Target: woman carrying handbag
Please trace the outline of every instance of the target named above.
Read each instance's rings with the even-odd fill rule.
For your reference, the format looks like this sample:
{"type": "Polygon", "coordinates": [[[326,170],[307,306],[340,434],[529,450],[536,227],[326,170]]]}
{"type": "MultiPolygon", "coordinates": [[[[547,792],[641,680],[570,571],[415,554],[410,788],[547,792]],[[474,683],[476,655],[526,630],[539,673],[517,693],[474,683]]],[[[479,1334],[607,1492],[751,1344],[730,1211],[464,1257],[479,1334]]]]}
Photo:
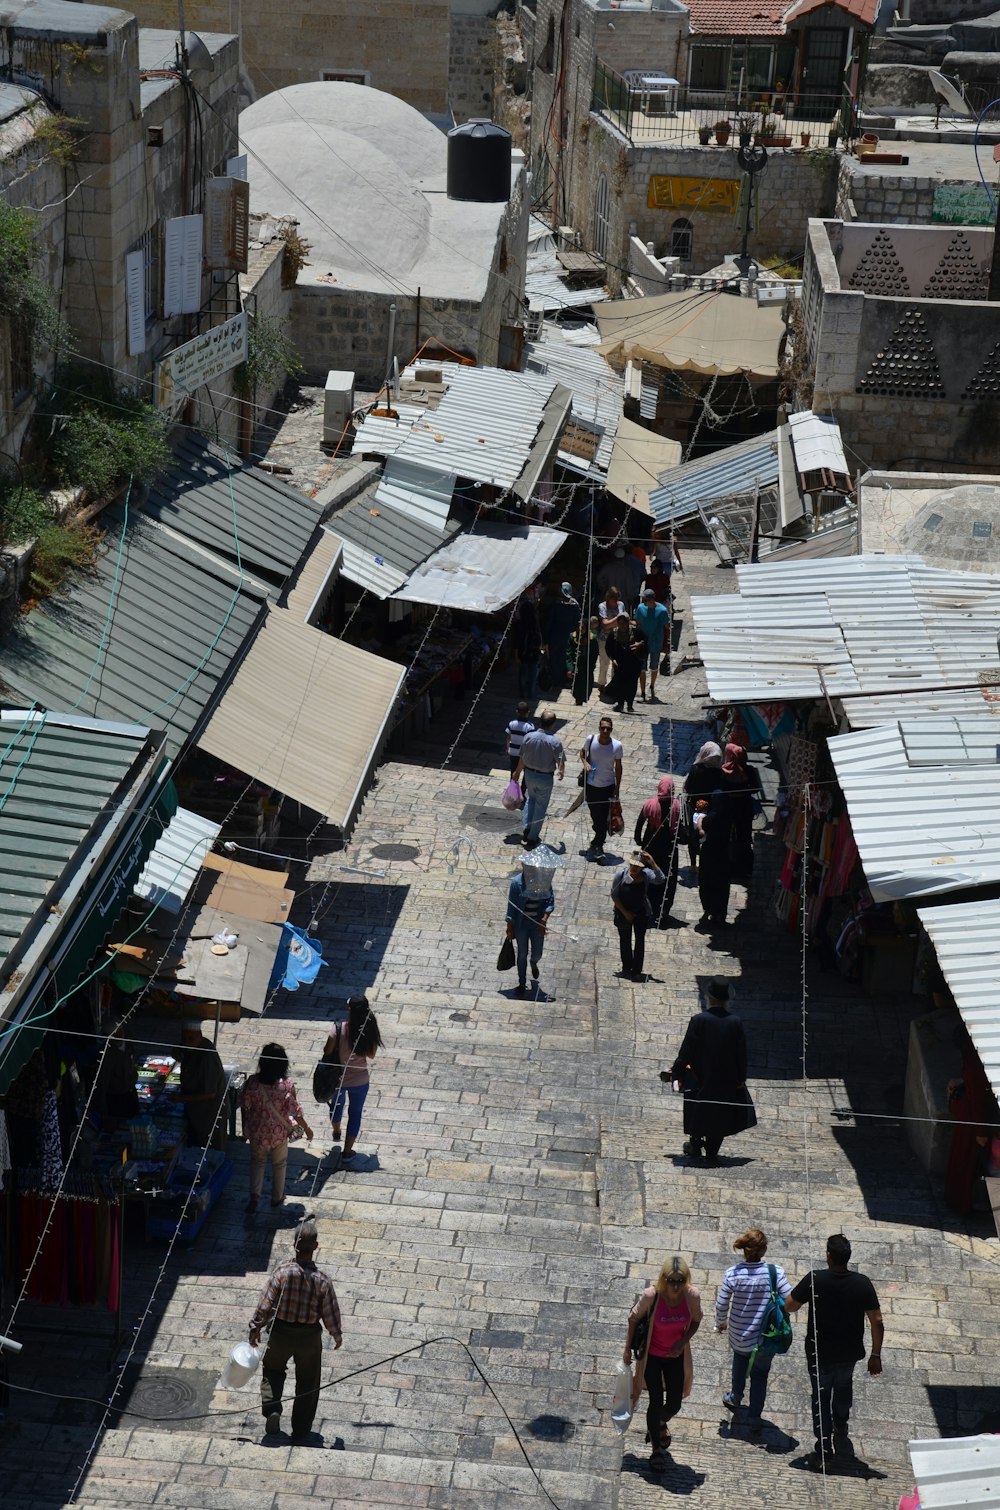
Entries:
{"type": "Polygon", "coordinates": [[[650,1464],[652,1471],[662,1471],[667,1465],[667,1454],[672,1441],[668,1425],[692,1390],[693,1375],[690,1342],[703,1320],[700,1293],[690,1282],[690,1267],[683,1257],[675,1255],[665,1261],[655,1284],[644,1289],[629,1314],[623,1361],[627,1367],[634,1359],[636,1363],[633,1386],[633,1408],[637,1403],[645,1386],[648,1395],[647,1430],[652,1450],[650,1464]],[[644,1320],[646,1324],[642,1346],[635,1348],[637,1328],[641,1333],[644,1320]]]}
{"type": "Polygon", "coordinates": [[[341,1163],[350,1162],[354,1156],[354,1149],[370,1084],[369,1063],[383,1045],[377,1021],[366,997],[362,995],[351,998],[348,1003],[348,1020],[335,1025],[327,1039],[323,1056],[324,1060],[343,1067],[337,1091],[330,1103],[330,1115],[334,1142],[339,1142],[342,1134],[341,1122],[344,1105],[348,1103],[348,1118],[341,1163]]]}

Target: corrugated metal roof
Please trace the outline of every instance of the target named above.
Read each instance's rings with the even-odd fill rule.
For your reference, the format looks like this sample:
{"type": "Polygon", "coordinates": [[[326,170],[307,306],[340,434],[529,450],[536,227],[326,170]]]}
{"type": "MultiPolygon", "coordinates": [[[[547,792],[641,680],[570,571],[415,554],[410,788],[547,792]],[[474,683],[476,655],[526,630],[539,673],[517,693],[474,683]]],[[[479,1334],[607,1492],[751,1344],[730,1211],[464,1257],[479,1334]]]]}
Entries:
{"type": "MultiPolygon", "coordinates": [[[[909,711],[940,707],[941,688],[976,690],[982,682],[989,697],[998,694],[997,624],[1000,619],[1000,576],[932,569],[916,556],[857,556],[837,559],[771,562],[737,568],[739,597],[694,598],[692,610],[711,695],[724,701],[818,697],[826,692],[844,697],[848,718],[853,721],[855,696],[919,694],[909,711]],[[806,631],[819,630],[819,640],[805,641],[806,631]]],[[[859,723],[871,723],[870,708],[858,705],[859,723]]]]}
{"type": "Polygon", "coordinates": [[[205,858],[218,837],[222,827],[182,807],[178,807],[173,817],[155,845],[134,888],[134,894],[171,913],[180,912],[194,884],[205,858]]]}
{"type": "MultiPolygon", "coordinates": [[[[572,395],[572,413],[575,419],[597,432],[599,439],[593,462],[588,470],[596,474],[607,473],[610,464],[613,440],[623,413],[624,382],[621,376],[613,371],[603,356],[592,347],[567,340],[561,328],[553,322],[544,322],[540,340],[525,344],[526,370],[547,376],[566,387],[572,395]]],[[[581,459],[570,455],[568,459],[579,467],[581,459]]]]}
{"type": "Polygon", "coordinates": [[[905,693],[886,693],[851,697],[849,708],[851,728],[861,728],[889,722],[915,714],[948,714],[958,717],[984,715],[990,717],[1000,740],[1000,688],[977,689],[905,693]]]}
{"type": "Polygon", "coordinates": [[[92,569],[75,573],[59,593],[45,599],[15,623],[0,642],[0,682],[26,703],[34,700],[47,707],[70,708],[79,698],[81,713],[108,720],[150,724],[166,730],[169,754],[175,757],[200,720],[217,687],[256,622],[267,596],[263,587],[248,576],[241,582],[235,569],[177,534],[133,512],[128,526],[117,588],[114,579],[123,514],[114,508],[103,513],[101,522],[107,532],[92,569]]]}
{"type": "Polygon", "coordinates": [[[650,507],[657,524],[678,523],[698,516],[700,506],[710,510],[712,502],[754,489],[758,483],[762,486],[777,485],[779,471],[777,431],[759,437],[755,437],[706,456],[685,463],[661,474],[658,486],[650,490],[650,507]]]}
{"type": "Polygon", "coordinates": [[[380,489],[368,491],[331,517],[331,525],[343,542],[342,576],[384,599],[405,583],[411,571],[458,532],[460,526],[446,523],[441,528],[421,518],[415,513],[401,511],[379,497],[380,489]]]}
{"type": "Polygon", "coordinates": [[[54,915],[49,912],[79,861],[81,847],[99,833],[111,836],[129,816],[115,799],[149,746],[150,734],[146,728],[54,714],[45,716],[12,710],[0,718],[0,792],[6,792],[16,774],[17,779],[5,801],[0,822],[0,968],[17,947],[17,959],[42,922],[54,915]]]}
{"type": "Polygon", "coordinates": [[[537,578],[567,538],[564,532],[544,526],[528,526],[523,528],[485,527],[460,535],[415,569],[406,584],[392,596],[396,600],[440,604],[448,608],[487,613],[496,612],[514,599],[526,586],[537,578]]]}
{"type": "Polygon", "coordinates": [[[788,428],[797,468],[800,474],[823,470],[842,476],[851,477],[843,447],[838,423],[830,416],[820,416],[808,410],[789,415],[788,428]]]}
{"type": "Polygon", "coordinates": [[[428,468],[422,460],[412,464],[398,452],[387,460],[383,477],[376,490],[375,505],[380,509],[391,509],[397,513],[408,516],[417,524],[442,535],[446,527],[458,478],[453,472],[436,472],[428,468]]]}
{"type": "Polygon", "coordinates": [[[243,465],[235,452],[230,452],[189,431],[176,448],[174,466],[150,486],[145,512],[228,561],[237,561],[233,516],[235,503],[240,558],[244,569],[281,585],[295,566],[321,519],[321,511],[315,501],[259,469],[243,465]]]}
{"type": "Polygon", "coordinates": [[[448,371],[448,387],[437,408],[428,412],[415,425],[387,465],[386,476],[401,463],[438,476],[458,476],[511,489],[526,466],[542,422],[544,407],[555,391],[555,382],[539,375],[509,372],[499,369],[456,366],[448,371]]]}
{"type": "MultiPolygon", "coordinates": [[[[992,1433],[969,1437],[912,1441],[908,1445],[922,1510],[967,1510],[971,1506],[983,1510],[996,1510],[1000,1505],[1000,1437],[992,1433]]],[[[990,1075],[994,1090],[1000,1095],[1000,1044],[994,1049],[995,1073],[990,1075]]],[[[993,931],[994,940],[1000,936],[996,928],[1000,920],[1000,903],[985,904],[997,910],[993,931]]],[[[935,910],[937,917],[946,912],[968,912],[968,908],[942,908],[935,910]]],[[[994,970],[997,961],[994,945],[994,970]]],[[[995,1010],[992,1014],[995,1025],[997,1018],[995,1010]]]]}
{"type": "Polygon", "coordinates": [[[409,433],[414,423],[425,414],[425,406],[394,402],[391,407],[395,412],[395,418],[369,413],[355,432],[352,454],[360,456],[371,455],[388,456],[394,454],[409,433]]]}
{"type": "Polygon", "coordinates": [[[201,748],[317,812],[347,833],[357,815],[405,674],[403,666],[355,647],[302,623],[287,611],[271,606],[263,626],[199,740],[201,748]]]}
{"type": "Polygon", "coordinates": [[[301,620],[310,624],[315,623],[341,562],[344,544],[330,529],[322,528],[307,557],[301,562],[293,583],[285,595],[284,605],[301,620]]]}
{"type": "Polygon", "coordinates": [[[996,736],[988,720],[980,720],[961,732],[945,719],[924,729],[919,720],[849,733],[829,740],[829,751],[844,795],[867,880],[876,900],[934,895],[1000,880],[1000,767],[996,760],[996,736]],[[992,740],[992,762],[985,761],[986,740],[992,740]]]}
{"type": "Polygon", "coordinates": [[[603,286],[570,289],[564,270],[559,262],[555,237],[549,225],[532,215],[529,220],[529,234],[526,264],[525,293],[529,309],[533,312],[557,312],[565,309],[580,308],[608,299],[607,289],[603,286]]]}

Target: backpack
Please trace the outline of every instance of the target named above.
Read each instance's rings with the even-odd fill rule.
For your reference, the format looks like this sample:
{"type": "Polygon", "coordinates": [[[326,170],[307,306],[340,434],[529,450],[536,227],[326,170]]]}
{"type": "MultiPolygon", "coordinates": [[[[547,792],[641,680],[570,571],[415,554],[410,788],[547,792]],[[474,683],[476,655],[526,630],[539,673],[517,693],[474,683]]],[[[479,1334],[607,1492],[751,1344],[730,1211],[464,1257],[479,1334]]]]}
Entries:
{"type": "Polygon", "coordinates": [[[749,1368],[752,1369],[759,1353],[769,1357],[788,1352],[793,1340],[793,1327],[783,1299],[778,1292],[775,1265],[767,1264],[770,1286],[770,1297],[762,1319],[758,1339],[750,1358],[749,1368]]]}

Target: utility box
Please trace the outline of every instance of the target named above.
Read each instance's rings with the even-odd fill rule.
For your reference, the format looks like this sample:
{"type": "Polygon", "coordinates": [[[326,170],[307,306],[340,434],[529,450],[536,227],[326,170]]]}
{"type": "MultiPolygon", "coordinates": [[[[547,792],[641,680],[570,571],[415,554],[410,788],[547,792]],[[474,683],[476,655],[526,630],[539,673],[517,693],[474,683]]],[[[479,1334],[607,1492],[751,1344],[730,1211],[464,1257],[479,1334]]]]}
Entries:
{"type": "Polygon", "coordinates": [[[329,370],[327,376],[324,393],[323,446],[336,447],[344,432],[354,407],[355,371],[329,370]]]}

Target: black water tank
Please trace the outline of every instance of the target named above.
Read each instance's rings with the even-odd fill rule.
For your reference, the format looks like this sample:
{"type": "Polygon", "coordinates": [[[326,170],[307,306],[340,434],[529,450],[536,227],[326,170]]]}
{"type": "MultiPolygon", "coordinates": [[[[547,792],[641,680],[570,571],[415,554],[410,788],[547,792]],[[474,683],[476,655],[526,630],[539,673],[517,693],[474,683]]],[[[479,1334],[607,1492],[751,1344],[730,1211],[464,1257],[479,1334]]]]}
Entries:
{"type": "Polygon", "coordinates": [[[488,120],[473,120],[454,128],[448,133],[447,194],[450,199],[484,202],[505,202],[510,198],[512,138],[510,132],[488,120]]]}

